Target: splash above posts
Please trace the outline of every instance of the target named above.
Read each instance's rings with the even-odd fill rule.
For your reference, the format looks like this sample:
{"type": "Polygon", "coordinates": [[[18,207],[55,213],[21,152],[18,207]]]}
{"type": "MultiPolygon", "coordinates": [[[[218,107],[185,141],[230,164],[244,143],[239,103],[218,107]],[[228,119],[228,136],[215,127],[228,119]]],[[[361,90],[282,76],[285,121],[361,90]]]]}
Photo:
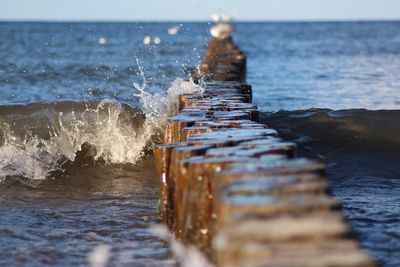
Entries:
{"type": "Polygon", "coordinates": [[[226,38],[230,38],[233,34],[235,32],[235,28],[229,23],[218,23],[210,29],[210,31],[211,35],[215,38],[221,39],[226,38]]]}

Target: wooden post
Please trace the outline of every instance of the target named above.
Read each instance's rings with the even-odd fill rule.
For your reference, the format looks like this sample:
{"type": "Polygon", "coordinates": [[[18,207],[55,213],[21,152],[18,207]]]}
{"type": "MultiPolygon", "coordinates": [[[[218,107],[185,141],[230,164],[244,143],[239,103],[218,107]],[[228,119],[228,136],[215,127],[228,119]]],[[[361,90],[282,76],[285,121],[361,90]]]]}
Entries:
{"type": "Polygon", "coordinates": [[[156,147],[155,152],[157,174],[161,181],[160,206],[162,219],[182,242],[195,246],[218,266],[258,266],[303,267],[307,266],[336,267],[374,267],[378,264],[361,250],[340,212],[340,203],[330,195],[324,165],[318,162],[296,157],[296,144],[281,140],[276,131],[258,122],[259,111],[252,103],[252,86],[245,83],[246,73],[246,56],[233,42],[231,37],[224,35],[210,41],[202,63],[192,79],[206,90],[201,94],[184,94],[179,96],[179,114],[170,117],[166,126],[164,144],[156,147]]]}

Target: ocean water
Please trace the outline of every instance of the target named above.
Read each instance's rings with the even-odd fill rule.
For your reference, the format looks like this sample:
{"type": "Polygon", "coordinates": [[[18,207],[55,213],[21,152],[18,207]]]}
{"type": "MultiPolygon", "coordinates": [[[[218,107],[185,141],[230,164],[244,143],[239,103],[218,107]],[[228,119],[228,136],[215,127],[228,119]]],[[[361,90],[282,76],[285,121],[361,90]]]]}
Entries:
{"type": "MultiPolygon", "coordinates": [[[[99,246],[108,246],[111,266],[173,266],[175,262],[167,246],[147,229],[156,223],[158,190],[151,153],[152,144],[157,143],[173,95],[183,91],[199,90],[194,85],[183,81],[200,62],[209,38],[207,23],[0,23],[0,222],[0,266],[87,266],[89,253],[99,246]],[[167,34],[169,29],[176,26],[180,30],[174,35],[167,34]],[[143,43],[146,35],[151,44],[143,43]]],[[[400,143],[400,22],[332,22],[328,23],[236,23],[235,41],[248,55],[248,83],[253,84],[254,102],[262,109],[264,123],[277,129],[285,139],[298,141],[301,155],[318,158],[326,162],[332,193],[342,201],[345,215],[361,242],[361,246],[372,254],[385,266],[400,266],[400,161],[398,154],[400,143]]]]}

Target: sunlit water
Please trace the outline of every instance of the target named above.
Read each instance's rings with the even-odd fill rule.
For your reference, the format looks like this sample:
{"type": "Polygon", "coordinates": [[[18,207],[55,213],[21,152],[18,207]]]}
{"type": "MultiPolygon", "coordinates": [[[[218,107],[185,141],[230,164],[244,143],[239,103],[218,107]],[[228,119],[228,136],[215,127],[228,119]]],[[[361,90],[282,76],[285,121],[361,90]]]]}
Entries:
{"type": "Polygon", "coordinates": [[[162,245],[158,239],[148,231],[148,227],[154,223],[156,214],[156,204],[158,197],[157,182],[154,175],[152,158],[148,158],[134,166],[128,166],[86,167],[73,170],[61,177],[49,180],[36,185],[32,183],[28,186],[16,181],[9,181],[1,186],[1,201],[0,216],[1,224],[0,261],[2,266],[41,266],[45,265],[54,266],[85,266],[87,256],[97,245],[109,245],[111,253],[110,265],[123,266],[173,266],[168,249],[162,245]]]}
{"type": "MultiPolygon", "coordinates": [[[[0,174],[0,222],[0,265],[40,266],[45,265],[72,266],[87,265],[87,255],[98,245],[110,245],[111,265],[124,266],[161,266],[174,264],[165,245],[146,229],[156,223],[158,186],[150,151],[152,142],[156,141],[170,97],[180,91],[192,90],[192,85],[183,85],[177,78],[187,78],[200,61],[208,38],[209,24],[149,23],[0,23],[0,174]],[[174,26],[177,30],[176,34],[167,33],[174,26]],[[80,152],[81,145],[91,144],[80,152]]],[[[255,103],[265,112],[285,111],[278,113],[266,113],[266,123],[278,129],[285,138],[299,141],[302,155],[323,157],[326,162],[334,194],[344,202],[344,212],[361,241],[362,247],[370,251],[386,266],[399,266],[400,237],[399,164],[396,153],[399,147],[397,110],[400,106],[398,90],[400,83],[400,22],[381,23],[263,23],[237,24],[235,40],[248,56],[248,82],[253,85],[255,103]],[[394,111],[382,112],[361,110],[339,111],[333,110],[363,108],[368,110],[389,109],[394,111]],[[308,109],[313,107],[332,109],[318,112],[308,109]]]]}

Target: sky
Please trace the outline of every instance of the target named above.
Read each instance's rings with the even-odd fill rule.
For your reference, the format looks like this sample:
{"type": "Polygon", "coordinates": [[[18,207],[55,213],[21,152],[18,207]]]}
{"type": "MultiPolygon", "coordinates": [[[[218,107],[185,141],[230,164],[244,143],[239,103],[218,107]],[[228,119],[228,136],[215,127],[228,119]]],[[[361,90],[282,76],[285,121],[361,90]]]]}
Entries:
{"type": "Polygon", "coordinates": [[[95,21],[141,21],[145,20],[158,21],[204,21],[209,20],[211,14],[218,12],[224,12],[235,16],[236,20],[262,21],[335,20],[400,20],[400,0],[0,0],[0,20],[28,20],[95,21]]]}

